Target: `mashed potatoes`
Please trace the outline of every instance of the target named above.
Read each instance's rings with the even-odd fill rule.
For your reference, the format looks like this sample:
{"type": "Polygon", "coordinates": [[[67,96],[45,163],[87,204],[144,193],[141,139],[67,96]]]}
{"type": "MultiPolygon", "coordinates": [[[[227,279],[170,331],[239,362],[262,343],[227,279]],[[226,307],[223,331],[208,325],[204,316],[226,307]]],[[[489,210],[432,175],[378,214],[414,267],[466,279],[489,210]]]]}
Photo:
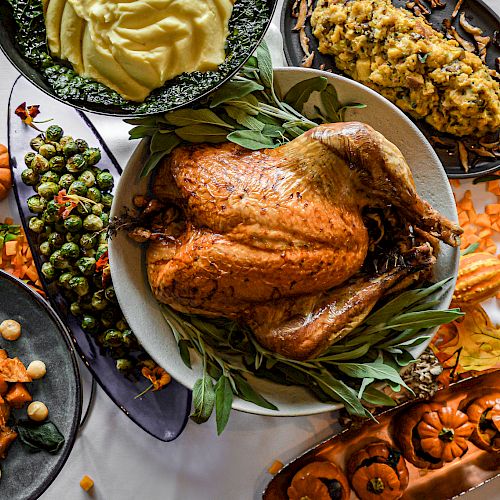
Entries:
{"type": "Polygon", "coordinates": [[[225,59],[224,46],[228,31],[228,23],[233,7],[233,0],[43,0],[48,43],[52,54],[70,62],[78,74],[95,79],[120,93],[125,99],[142,102],[151,91],[179,74],[186,72],[215,70],[225,59]]]}
{"type": "Polygon", "coordinates": [[[320,43],[319,48],[320,52],[334,55],[336,66],[350,76],[375,90],[393,102],[401,109],[417,118],[422,118],[438,130],[459,136],[470,135],[483,135],[489,132],[496,132],[500,126],[500,87],[477,56],[461,48],[457,42],[444,39],[443,35],[434,30],[422,19],[405,10],[394,7],[390,0],[319,0],[311,20],[314,32],[320,43]]]}

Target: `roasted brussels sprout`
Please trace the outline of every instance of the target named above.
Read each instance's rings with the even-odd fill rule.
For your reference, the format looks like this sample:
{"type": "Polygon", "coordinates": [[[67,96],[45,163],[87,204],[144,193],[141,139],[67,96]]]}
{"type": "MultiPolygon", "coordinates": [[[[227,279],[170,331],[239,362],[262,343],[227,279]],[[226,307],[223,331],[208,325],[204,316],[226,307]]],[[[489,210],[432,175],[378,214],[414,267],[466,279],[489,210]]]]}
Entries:
{"type": "Polygon", "coordinates": [[[58,213],[45,209],[42,213],[42,219],[46,224],[50,224],[55,223],[60,220],[60,217],[58,213]]]}
{"type": "Polygon", "coordinates": [[[84,196],[87,194],[87,190],[88,190],[86,186],[82,181],[76,180],[71,184],[71,185],[68,191],[68,194],[75,194],[80,196],[84,196]]]}
{"type": "Polygon", "coordinates": [[[90,233],[84,233],[81,237],[79,241],[80,245],[85,249],[90,249],[94,247],[97,243],[97,238],[94,234],[90,233]]]}
{"type": "Polygon", "coordinates": [[[131,360],[124,358],[120,358],[116,360],[116,366],[117,370],[123,373],[124,373],[128,372],[132,370],[134,365],[133,364],[131,360]]]}
{"type": "Polygon", "coordinates": [[[50,263],[52,264],[55,269],[66,269],[71,267],[71,266],[67,258],[63,256],[60,249],[58,249],[53,252],[49,258],[50,263]]]}
{"type": "Polygon", "coordinates": [[[70,214],[64,221],[64,225],[67,231],[74,233],[81,231],[82,227],[82,218],[75,214],[70,214]]]}
{"type": "Polygon", "coordinates": [[[75,264],[81,274],[86,275],[84,276],[92,275],[95,271],[96,260],[94,258],[90,257],[83,257],[79,259],[78,259],[75,264]]]}
{"type": "Polygon", "coordinates": [[[113,286],[110,286],[105,289],[105,298],[111,302],[117,303],[117,301],[115,291],[113,286]]]}
{"type": "MultiPolygon", "coordinates": [[[[123,331],[130,329],[128,324],[124,318],[121,318],[115,325],[118,330],[123,331]]],[[[113,292],[113,298],[114,296],[114,290],[113,292]]],[[[108,299],[107,293],[106,296],[108,299]]]]}
{"type": "Polygon", "coordinates": [[[105,295],[103,290],[99,290],[93,294],[91,304],[93,309],[97,311],[101,311],[108,307],[109,303],[106,299],[105,295]]]}
{"type": "Polygon", "coordinates": [[[64,272],[59,276],[58,280],[58,284],[62,287],[66,289],[70,289],[69,282],[75,275],[75,273],[71,272],[64,272]]]}
{"type": "MultiPolygon", "coordinates": [[[[67,232],[66,235],[66,241],[72,243],[78,243],[81,237],[81,234],[79,233],[71,233],[67,232]]],[[[63,230],[65,230],[64,225],[63,226],[63,230]]]]}
{"type": "Polygon", "coordinates": [[[38,151],[38,153],[44,157],[44,158],[49,159],[55,156],[56,156],[57,152],[55,147],[53,145],[49,144],[45,144],[41,145],[38,151]]]}
{"type": "Polygon", "coordinates": [[[88,143],[84,140],[79,138],[75,140],[75,142],[77,145],[79,153],[81,153],[85,152],[88,148],[88,143]]]}
{"type": "Polygon", "coordinates": [[[63,234],[56,232],[52,232],[48,237],[48,244],[49,242],[51,248],[54,249],[60,248],[65,242],[65,238],[63,234]]]}
{"type": "Polygon", "coordinates": [[[33,160],[35,157],[35,153],[31,152],[29,152],[25,154],[24,159],[25,164],[27,167],[31,167],[31,164],[33,160]]]}
{"type": "Polygon", "coordinates": [[[114,311],[112,308],[108,308],[101,312],[100,317],[100,321],[103,327],[106,328],[111,328],[115,322],[115,316],[116,316],[114,311]]]}
{"type": "Polygon", "coordinates": [[[95,317],[90,315],[84,315],[81,322],[81,326],[83,330],[88,332],[92,332],[96,330],[98,326],[98,323],[95,317]]]}
{"type": "Polygon", "coordinates": [[[109,223],[109,216],[108,214],[103,212],[100,216],[99,216],[102,222],[104,227],[107,227],[109,223]]]}
{"type": "Polygon", "coordinates": [[[87,187],[88,188],[92,187],[95,183],[96,181],[95,177],[92,171],[90,170],[84,170],[78,178],[78,180],[84,183],[87,187]]]}
{"type": "Polygon", "coordinates": [[[71,279],[70,278],[69,285],[70,289],[74,291],[77,295],[81,297],[85,295],[89,292],[89,285],[88,281],[85,277],[81,276],[76,276],[71,279]]]}
{"type": "Polygon", "coordinates": [[[62,245],[62,246],[60,250],[63,256],[67,258],[71,258],[74,259],[79,257],[80,253],[80,249],[78,245],[74,242],[67,242],[62,245]]]}
{"type": "Polygon", "coordinates": [[[47,201],[43,198],[38,195],[34,195],[27,199],[27,204],[30,211],[36,213],[42,213],[46,207],[47,201]]]}
{"type": "Polygon", "coordinates": [[[71,140],[67,140],[62,146],[63,148],[63,153],[66,158],[72,157],[74,155],[78,154],[78,147],[75,141],[71,140]]]}
{"type": "Polygon", "coordinates": [[[49,256],[52,252],[52,249],[48,241],[45,241],[40,244],[39,249],[40,253],[45,256],[49,256]]]}
{"type": "Polygon", "coordinates": [[[101,195],[101,199],[100,201],[103,205],[104,207],[109,208],[111,207],[113,199],[113,195],[112,195],[108,193],[105,193],[101,195]]]}
{"type": "Polygon", "coordinates": [[[101,157],[101,153],[99,149],[97,148],[88,148],[83,152],[83,156],[89,166],[93,166],[97,164],[100,161],[101,157]]]}
{"type": "Polygon", "coordinates": [[[73,182],[75,182],[75,177],[71,174],[65,174],[60,177],[59,183],[59,187],[62,189],[69,190],[70,187],[73,182]]]}
{"type": "Polygon", "coordinates": [[[99,233],[98,241],[99,245],[107,245],[108,239],[107,233],[106,232],[103,232],[99,233]]]}
{"type": "Polygon", "coordinates": [[[59,140],[59,144],[64,148],[65,145],[69,142],[74,142],[74,139],[70,136],[64,136],[59,140]]]}
{"type": "Polygon", "coordinates": [[[38,183],[40,178],[38,173],[33,169],[31,168],[27,168],[22,171],[21,176],[23,183],[29,186],[34,186],[38,183]]]}
{"type": "MultiPolygon", "coordinates": [[[[78,316],[82,314],[82,310],[79,302],[72,302],[70,306],[70,311],[72,315],[77,316],[78,316]]],[[[68,282],[68,286],[69,288],[69,284],[68,282]]]]}
{"type": "Polygon", "coordinates": [[[30,145],[33,150],[38,151],[41,146],[45,144],[45,142],[41,134],[30,140],[30,145]]]}
{"type": "Polygon", "coordinates": [[[28,225],[30,230],[36,233],[40,233],[43,232],[45,225],[44,221],[37,217],[30,217],[28,225]]]}
{"type": "Polygon", "coordinates": [[[80,202],[77,207],[77,210],[79,214],[83,215],[87,215],[91,213],[92,211],[92,207],[91,203],[87,202],[80,202]]]}
{"type": "Polygon", "coordinates": [[[46,172],[41,176],[40,181],[41,183],[48,182],[53,182],[57,184],[59,182],[60,176],[55,172],[51,170],[50,170],[46,172]]]}
{"type": "Polygon", "coordinates": [[[87,194],[87,198],[97,203],[99,203],[101,200],[101,193],[99,189],[95,187],[91,187],[90,189],[89,187],[87,194]]]}
{"type": "Polygon", "coordinates": [[[66,168],[69,172],[74,173],[80,172],[84,170],[86,166],[86,163],[82,155],[78,154],[75,154],[75,155],[71,157],[67,160],[66,167],[66,168]]]}
{"type": "Polygon", "coordinates": [[[96,250],[96,259],[99,259],[102,255],[108,251],[108,245],[106,244],[99,244],[96,250]]]}
{"type": "Polygon", "coordinates": [[[48,160],[41,155],[37,154],[34,157],[30,166],[32,169],[39,173],[44,173],[51,169],[48,160]]]}
{"type": "Polygon", "coordinates": [[[114,329],[108,329],[104,334],[103,344],[105,347],[109,347],[111,348],[120,346],[122,342],[122,332],[119,331],[114,329]]]}
{"type": "Polygon", "coordinates": [[[37,190],[39,195],[44,198],[48,200],[53,198],[54,196],[58,194],[59,190],[59,186],[54,182],[44,182],[39,185],[37,190]]]}
{"type": "Polygon", "coordinates": [[[64,157],[60,156],[53,156],[49,161],[50,170],[60,173],[64,171],[66,164],[64,157]]]}
{"type": "Polygon", "coordinates": [[[44,262],[41,267],[41,271],[45,278],[50,281],[54,279],[56,275],[56,272],[54,266],[49,262],[44,262]]]}
{"type": "Polygon", "coordinates": [[[102,171],[97,175],[96,179],[98,187],[103,190],[108,191],[112,189],[114,185],[114,180],[112,174],[108,172],[104,171],[102,171]]]}
{"type": "Polygon", "coordinates": [[[103,227],[103,223],[99,216],[93,215],[95,214],[91,214],[87,216],[86,216],[83,222],[83,228],[87,231],[99,231],[104,228],[103,227]]]}
{"type": "Polygon", "coordinates": [[[60,126],[56,125],[52,125],[47,128],[47,129],[45,133],[47,140],[56,142],[60,140],[62,138],[63,134],[63,130],[60,126]]]}

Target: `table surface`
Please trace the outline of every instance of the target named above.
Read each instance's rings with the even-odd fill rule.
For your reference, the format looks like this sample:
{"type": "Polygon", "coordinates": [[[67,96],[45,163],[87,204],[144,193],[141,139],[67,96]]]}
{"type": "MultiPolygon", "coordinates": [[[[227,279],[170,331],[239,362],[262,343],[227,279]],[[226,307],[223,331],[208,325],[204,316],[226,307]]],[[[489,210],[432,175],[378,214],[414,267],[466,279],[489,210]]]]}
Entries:
{"type": "MultiPolygon", "coordinates": [[[[111,401],[102,390],[98,388],[95,404],[89,419],[80,434],[66,466],[52,485],[42,496],[42,500],[82,500],[90,496],[79,487],[80,478],[86,474],[93,478],[95,485],[90,498],[97,500],[174,500],[229,500],[258,499],[271,476],[265,470],[277,459],[286,463],[313,445],[338,431],[335,412],[309,417],[283,418],[264,417],[235,412],[231,416],[228,426],[222,436],[217,437],[213,418],[206,424],[199,426],[190,421],[182,435],[173,443],[163,443],[153,438],[134,425],[111,401]]],[[[92,119],[121,164],[125,164],[136,144],[126,140],[129,127],[119,119],[98,117],[92,114],[92,119]]],[[[9,91],[18,74],[0,53],[0,143],[6,143],[6,114],[9,91]]],[[[266,38],[272,50],[274,66],[283,65],[279,22],[282,0],[279,1],[272,27],[266,38]]],[[[481,498],[500,499],[500,481],[496,480],[464,496],[464,500],[477,500],[481,498]]],[[[17,212],[13,194],[0,204],[0,219],[8,215],[16,216],[17,212]]],[[[500,0],[484,0],[499,13],[500,0]]],[[[498,320],[497,304],[489,304],[488,311],[498,320]]],[[[481,198],[487,195],[476,188],[475,196],[481,198]]],[[[462,183],[467,189],[470,183],[462,183]]]]}

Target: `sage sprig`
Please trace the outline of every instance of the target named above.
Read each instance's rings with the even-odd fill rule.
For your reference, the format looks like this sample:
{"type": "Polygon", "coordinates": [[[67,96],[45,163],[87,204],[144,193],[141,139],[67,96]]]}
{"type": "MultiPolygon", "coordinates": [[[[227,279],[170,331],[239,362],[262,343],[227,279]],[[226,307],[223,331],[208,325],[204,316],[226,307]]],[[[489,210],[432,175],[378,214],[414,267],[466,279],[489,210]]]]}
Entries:
{"type": "Polygon", "coordinates": [[[457,309],[443,310],[431,309],[439,304],[439,297],[447,289],[450,279],[425,287],[406,291],[376,307],[362,324],[316,359],[301,361],[286,358],[261,347],[247,328],[227,319],[210,319],[178,313],[166,306],[162,306],[162,311],[176,338],[181,357],[187,366],[191,368],[191,354],[195,353],[202,358],[203,375],[195,384],[193,392],[194,409],[191,418],[198,423],[206,421],[215,408],[218,435],[223,431],[229,419],[233,398],[237,396],[265,408],[278,410],[274,405],[253,389],[250,376],[264,378],[281,384],[304,386],[314,393],[319,400],[327,403],[342,402],[350,414],[365,417],[372,416],[364,405],[392,406],[397,404],[380,389],[380,384],[388,384],[394,390],[398,391],[403,387],[407,388],[399,372],[401,368],[414,361],[411,349],[430,338],[429,328],[452,321],[463,314],[457,309]]]}
{"type": "Polygon", "coordinates": [[[276,147],[299,136],[308,130],[322,123],[343,121],[345,111],[350,108],[360,108],[366,105],[358,103],[340,103],[334,86],[324,77],[314,77],[297,83],[282,98],[275,87],[271,58],[267,45],[263,43],[237,76],[222,86],[209,96],[198,103],[194,109],[180,109],[159,116],[126,120],[126,122],[136,126],[129,131],[130,139],[150,138],[150,154],[140,175],[147,176],[154,170],[160,161],[182,142],[195,143],[217,143],[230,141],[252,150],[276,147]],[[319,94],[321,106],[313,106],[311,111],[306,108],[314,92],[319,94]]]}

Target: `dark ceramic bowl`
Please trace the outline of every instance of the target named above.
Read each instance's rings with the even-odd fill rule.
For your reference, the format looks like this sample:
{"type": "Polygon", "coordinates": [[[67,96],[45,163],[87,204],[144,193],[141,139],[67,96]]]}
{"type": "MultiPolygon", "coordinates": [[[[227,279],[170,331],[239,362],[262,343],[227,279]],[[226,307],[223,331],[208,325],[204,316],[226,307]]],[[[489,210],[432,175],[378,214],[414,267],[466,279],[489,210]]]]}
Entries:
{"type": "MultiPolygon", "coordinates": [[[[49,409],[49,418],[58,428],[65,438],[65,443],[60,451],[55,455],[44,452],[32,453],[27,450],[18,439],[11,445],[6,459],[0,462],[2,473],[0,481],[0,498],[11,500],[29,500],[38,498],[55,479],[63,467],[72,449],[79,426],[82,405],[80,379],[74,349],[67,330],[45,300],[19,280],[0,270],[0,322],[6,319],[14,319],[22,325],[22,336],[16,341],[10,342],[0,338],[0,347],[6,349],[10,357],[18,356],[26,366],[35,359],[44,361],[47,367],[46,376],[29,384],[29,390],[35,400],[43,401],[49,409]]],[[[26,418],[26,410],[14,410],[14,418],[26,418]]]]}
{"type": "Polygon", "coordinates": [[[245,4],[244,8],[251,10],[262,22],[257,23],[245,18],[240,9],[234,9],[230,22],[233,31],[238,33],[232,46],[233,50],[226,49],[226,60],[221,70],[214,72],[186,74],[169,81],[162,87],[154,90],[146,100],[144,107],[127,100],[119,106],[112,104],[110,99],[99,98],[97,91],[84,96],[79,95],[75,89],[71,89],[72,95],[62,95],[63,90],[57,92],[51,84],[39,69],[35,68],[23,55],[16,40],[16,35],[18,31],[11,6],[7,0],[0,0],[0,47],[6,56],[22,75],[40,89],[55,99],[85,111],[114,116],[142,116],[169,111],[189,104],[209,94],[235,75],[241,68],[255,50],[262,40],[271,22],[276,5],[277,0],[263,0],[267,10],[261,18],[259,14],[255,14],[256,7],[251,5],[254,0],[236,0],[236,4],[245,4]],[[245,39],[245,48],[240,50],[243,43],[245,39]],[[237,44],[240,39],[242,44],[237,44]]]}
{"type": "MultiPolygon", "coordinates": [[[[453,142],[454,137],[439,132],[422,120],[416,120],[410,116],[409,117],[432,144],[446,171],[449,178],[472,178],[492,173],[500,168],[500,158],[490,161],[480,157],[466,173],[460,163],[458,148],[450,149],[436,146],[431,139],[432,135],[453,142]]],[[[281,31],[283,35],[285,57],[290,66],[301,66],[304,53],[301,47],[299,32],[292,30],[298,20],[292,16],[292,8],[295,0],[284,0],[281,16],[281,31]]],[[[467,18],[472,24],[481,28],[486,35],[492,35],[495,31],[500,29],[500,17],[488,6],[480,0],[465,0],[462,5],[461,12],[465,12],[467,18]]],[[[318,49],[318,41],[312,33],[310,22],[308,21],[305,28],[306,34],[309,38],[311,50],[315,52],[312,68],[317,69],[322,69],[345,75],[336,68],[333,56],[321,54],[318,49]]],[[[457,1],[443,2],[444,8],[435,8],[427,18],[436,30],[442,31],[442,24],[444,19],[449,19],[457,1]]],[[[495,69],[495,59],[500,57],[500,47],[492,43],[488,49],[486,62],[490,68],[495,69]]],[[[454,24],[460,35],[472,42],[473,40],[460,26],[457,19],[454,24]]],[[[408,2],[405,0],[393,0],[394,5],[402,8],[408,2]]]]}

